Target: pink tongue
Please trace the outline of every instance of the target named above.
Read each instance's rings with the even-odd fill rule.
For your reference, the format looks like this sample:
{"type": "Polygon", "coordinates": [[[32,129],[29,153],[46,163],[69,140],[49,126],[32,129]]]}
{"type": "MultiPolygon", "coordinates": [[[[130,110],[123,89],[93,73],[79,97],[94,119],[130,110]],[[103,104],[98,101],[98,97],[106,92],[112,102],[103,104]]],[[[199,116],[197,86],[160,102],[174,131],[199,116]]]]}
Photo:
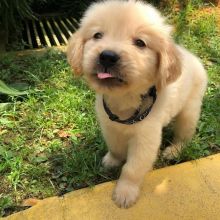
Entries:
{"type": "Polygon", "coordinates": [[[99,79],[101,79],[112,78],[113,76],[109,73],[98,73],[97,75],[99,79]]]}

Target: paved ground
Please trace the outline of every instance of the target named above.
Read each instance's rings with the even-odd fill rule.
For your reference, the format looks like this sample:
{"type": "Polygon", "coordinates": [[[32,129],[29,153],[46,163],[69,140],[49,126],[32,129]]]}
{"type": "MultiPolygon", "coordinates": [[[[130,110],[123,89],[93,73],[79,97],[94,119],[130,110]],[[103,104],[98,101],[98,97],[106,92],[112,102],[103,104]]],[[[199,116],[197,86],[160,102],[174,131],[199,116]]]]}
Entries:
{"type": "Polygon", "coordinates": [[[170,220],[188,219],[197,220],[203,219],[206,220],[220,220],[220,154],[216,154],[202,159],[156,170],[155,170],[146,175],[142,192],[139,200],[136,205],[129,209],[120,209],[115,206],[111,199],[111,193],[115,183],[111,182],[98,185],[93,188],[88,188],[69,193],[62,197],[54,197],[42,200],[31,208],[2,219],[5,220],[82,220],[86,219],[93,220],[161,220],[165,219],[170,220]]]}

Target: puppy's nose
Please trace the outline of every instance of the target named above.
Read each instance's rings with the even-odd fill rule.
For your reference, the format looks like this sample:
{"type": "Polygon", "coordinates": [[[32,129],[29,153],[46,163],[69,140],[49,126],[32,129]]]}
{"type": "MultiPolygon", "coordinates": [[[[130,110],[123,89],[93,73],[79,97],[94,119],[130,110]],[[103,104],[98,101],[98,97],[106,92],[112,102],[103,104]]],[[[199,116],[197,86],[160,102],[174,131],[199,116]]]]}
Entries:
{"type": "Polygon", "coordinates": [[[100,64],[101,64],[106,68],[114,66],[120,58],[119,55],[118,55],[113,51],[108,50],[104,50],[100,55],[99,58],[100,64]]]}

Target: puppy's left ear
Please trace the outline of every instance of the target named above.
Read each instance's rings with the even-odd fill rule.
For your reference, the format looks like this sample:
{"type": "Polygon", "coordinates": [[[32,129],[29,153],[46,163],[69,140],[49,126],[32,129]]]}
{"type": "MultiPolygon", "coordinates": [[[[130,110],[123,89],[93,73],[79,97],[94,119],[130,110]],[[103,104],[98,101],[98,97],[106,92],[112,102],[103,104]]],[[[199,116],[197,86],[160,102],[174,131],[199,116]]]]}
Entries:
{"type": "Polygon", "coordinates": [[[69,40],[67,47],[67,59],[73,70],[75,74],[79,76],[80,75],[82,74],[82,62],[83,50],[84,44],[81,32],[78,30],[73,34],[69,40]]]}
{"type": "Polygon", "coordinates": [[[178,78],[181,74],[181,67],[180,54],[176,46],[172,40],[162,40],[161,43],[160,48],[158,51],[158,66],[159,64],[157,79],[157,83],[156,85],[158,89],[162,89],[164,86],[177,80],[178,78]]]}

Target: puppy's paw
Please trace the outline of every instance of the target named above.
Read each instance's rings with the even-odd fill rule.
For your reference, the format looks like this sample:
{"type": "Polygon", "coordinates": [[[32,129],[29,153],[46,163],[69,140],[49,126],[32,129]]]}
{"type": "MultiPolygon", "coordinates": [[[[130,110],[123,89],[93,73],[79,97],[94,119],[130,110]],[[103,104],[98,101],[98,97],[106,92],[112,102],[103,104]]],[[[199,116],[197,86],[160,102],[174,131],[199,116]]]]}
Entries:
{"type": "Polygon", "coordinates": [[[102,164],[106,169],[110,169],[111,168],[120,166],[121,162],[121,161],[116,158],[109,152],[103,157],[102,164]]]}
{"type": "Polygon", "coordinates": [[[112,198],[117,206],[121,208],[128,208],[132,206],[136,202],[139,195],[139,188],[137,185],[126,182],[120,182],[120,179],[116,186],[113,193],[112,198]]]}
{"type": "Polygon", "coordinates": [[[162,154],[165,159],[170,159],[168,160],[172,159],[177,158],[181,151],[181,146],[179,145],[172,145],[168,147],[163,151],[163,152],[162,154]]]}

